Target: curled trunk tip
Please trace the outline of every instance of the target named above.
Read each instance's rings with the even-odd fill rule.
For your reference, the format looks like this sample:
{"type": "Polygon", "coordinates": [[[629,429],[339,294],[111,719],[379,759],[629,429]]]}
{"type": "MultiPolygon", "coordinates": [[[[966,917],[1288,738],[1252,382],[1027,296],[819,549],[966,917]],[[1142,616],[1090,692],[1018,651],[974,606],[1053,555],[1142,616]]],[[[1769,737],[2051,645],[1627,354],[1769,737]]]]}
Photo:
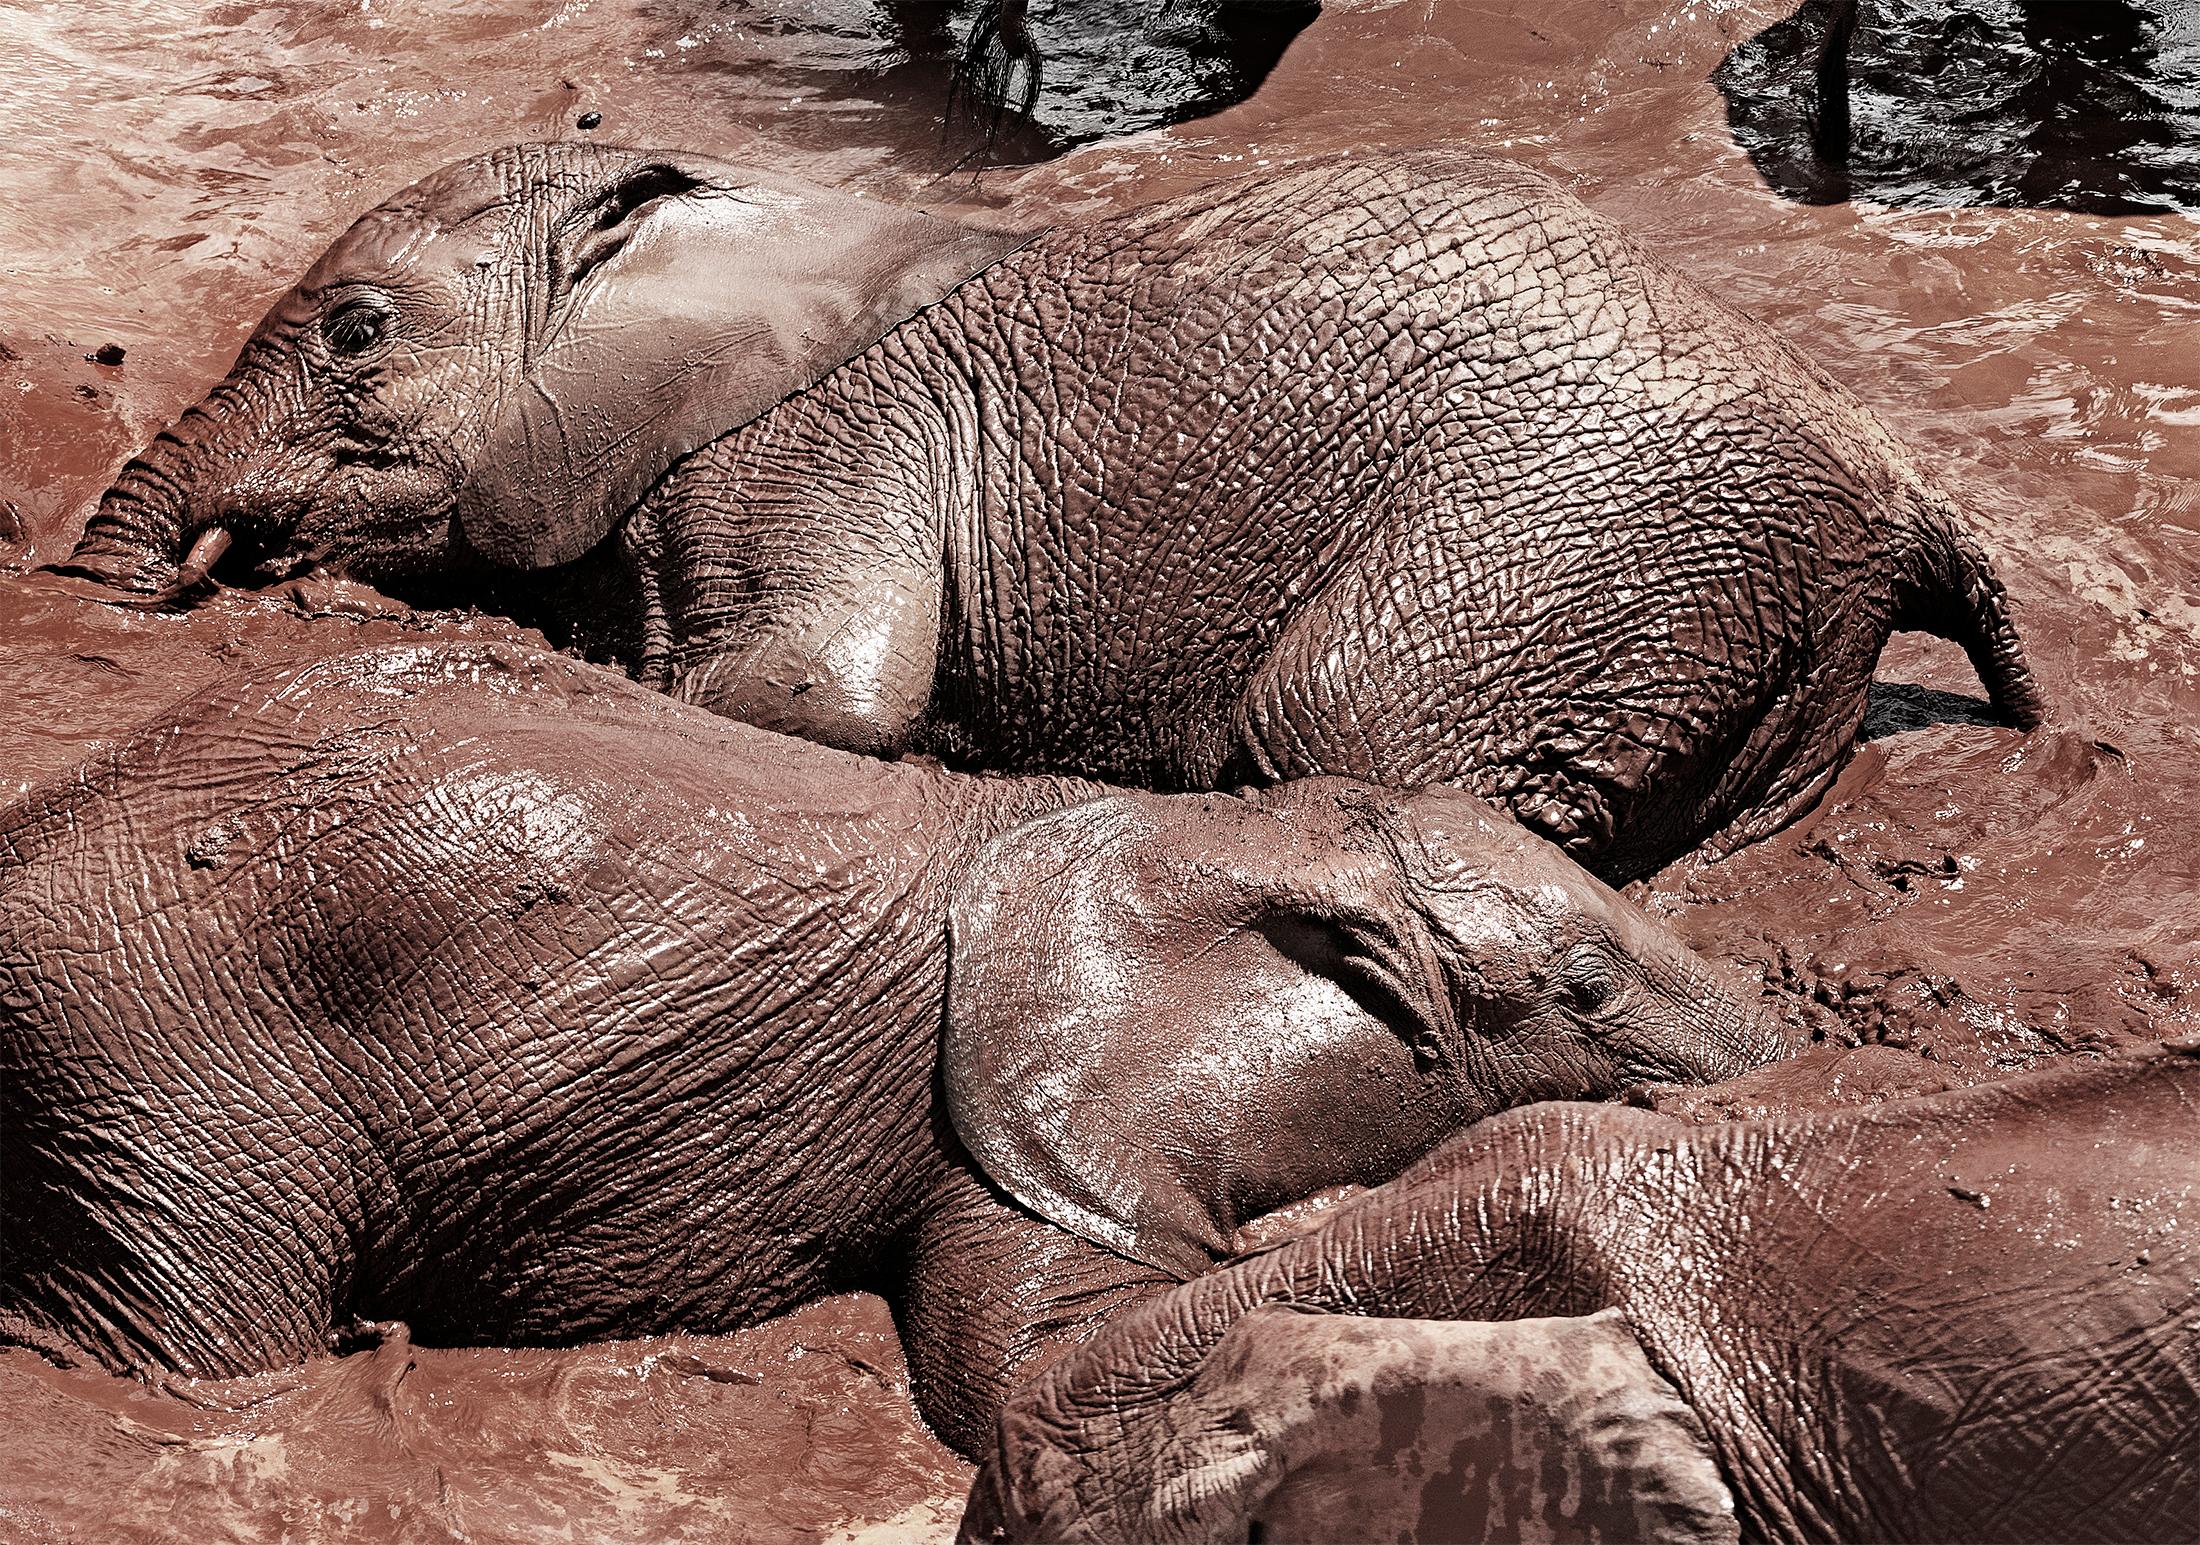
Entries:
{"type": "Polygon", "coordinates": [[[195,588],[207,579],[212,569],[232,544],[232,534],[224,527],[216,525],[202,530],[195,539],[169,588],[172,594],[179,594],[195,588]]]}
{"type": "Polygon", "coordinates": [[[67,561],[47,566],[50,572],[87,579],[117,594],[113,600],[139,606],[161,606],[177,600],[206,585],[213,569],[232,544],[232,533],[218,525],[200,530],[180,564],[164,575],[160,563],[137,551],[115,551],[111,545],[83,539],[67,561]]]}

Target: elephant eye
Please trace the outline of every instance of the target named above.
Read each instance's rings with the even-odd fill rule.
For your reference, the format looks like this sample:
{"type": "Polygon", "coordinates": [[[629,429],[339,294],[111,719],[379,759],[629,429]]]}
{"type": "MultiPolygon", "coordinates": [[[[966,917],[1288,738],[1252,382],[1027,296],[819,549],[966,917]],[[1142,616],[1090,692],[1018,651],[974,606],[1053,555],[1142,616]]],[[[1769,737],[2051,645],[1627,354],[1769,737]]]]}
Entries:
{"type": "Polygon", "coordinates": [[[1562,990],[1568,1003],[1579,1012],[1594,1013],[1608,1006],[1618,995],[1619,983],[1610,960],[1604,951],[1593,946],[1582,946],[1574,950],[1567,958],[1561,973],[1562,990]]]}
{"type": "Polygon", "coordinates": [[[331,351],[339,355],[357,355],[371,348],[384,337],[394,319],[389,307],[374,300],[351,299],[335,307],[323,318],[322,331],[331,351]]]}

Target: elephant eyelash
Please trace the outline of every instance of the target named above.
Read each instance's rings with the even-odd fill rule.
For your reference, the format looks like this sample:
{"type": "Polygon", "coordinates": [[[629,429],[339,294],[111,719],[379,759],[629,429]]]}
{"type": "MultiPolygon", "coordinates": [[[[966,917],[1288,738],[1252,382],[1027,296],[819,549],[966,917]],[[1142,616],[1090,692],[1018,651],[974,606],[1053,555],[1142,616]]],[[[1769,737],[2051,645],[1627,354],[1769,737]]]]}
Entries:
{"type": "Polygon", "coordinates": [[[387,338],[396,320],[394,310],[385,304],[361,298],[341,301],[323,316],[320,328],[324,340],[334,355],[348,358],[366,353],[387,338]]]}
{"type": "Polygon", "coordinates": [[[1574,950],[1561,965],[1555,994],[1577,1012],[1593,1016],[1609,1014],[1627,998],[1627,982],[1616,960],[1605,951],[1585,946],[1574,950]]]}
{"type": "Polygon", "coordinates": [[[361,466],[374,470],[386,470],[399,464],[403,458],[379,441],[370,441],[353,438],[338,443],[333,449],[333,458],[338,466],[361,466]]]}

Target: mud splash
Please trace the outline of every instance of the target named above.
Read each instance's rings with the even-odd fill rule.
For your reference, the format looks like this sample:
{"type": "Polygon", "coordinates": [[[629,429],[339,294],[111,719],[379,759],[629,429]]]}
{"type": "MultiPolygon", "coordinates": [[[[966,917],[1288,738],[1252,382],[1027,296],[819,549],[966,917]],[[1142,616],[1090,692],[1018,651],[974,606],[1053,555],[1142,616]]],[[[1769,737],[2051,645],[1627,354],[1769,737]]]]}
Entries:
{"type": "MultiPolygon", "coordinates": [[[[944,139],[930,103],[897,96],[875,32],[831,30],[807,10],[570,0],[547,15],[515,0],[153,10],[101,0],[69,10],[5,7],[18,48],[0,67],[19,121],[0,155],[0,486],[27,554],[55,556],[115,466],[221,371],[267,303],[355,212],[449,158],[507,140],[578,135],[694,147],[1020,223],[1128,204],[1314,151],[1444,139],[1483,145],[1555,172],[1659,251],[1781,330],[1883,412],[1966,507],[2009,582],[2055,721],[2029,738],[1986,723],[1971,672],[1952,648],[1904,636],[1886,654],[1871,741],[1810,819],[1725,863],[1684,863],[1640,889],[1703,950],[1754,971],[1811,1050],[1796,1063],[1671,1105],[1705,1118],[1889,1098],[2194,1028],[2200,965],[2200,543],[2200,390],[2190,346],[2200,315],[2200,226],[2180,214],[2128,217],[2023,207],[1794,202],[1735,143],[1714,70],[1796,9],[1792,0],[1551,0],[1531,13],[1449,0],[1331,0],[1251,99],[1217,116],[1094,146],[1041,166],[978,168],[972,145],[944,139]]],[[[410,1514],[396,1538],[821,1538],[842,1520],[901,1521],[899,1539],[952,1517],[964,1471],[928,1444],[900,1395],[848,1361],[774,1362],[786,1322],[689,1356],[758,1373],[759,1386],[636,1372],[646,1348],[500,1353],[415,1350],[394,1404],[379,1397],[389,1349],[316,1364],[259,1406],[214,1414],[117,1382],[0,1357],[16,1431],[0,1450],[0,1539],[110,1538],[125,1513],[161,1538],[356,1538],[330,1498],[432,1498],[434,1465],[480,1512],[410,1514]],[[620,1465],[618,1486],[551,1465],[551,1412],[620,1465]],[[196,1481],[150,1491],[148,1458],[174,1454],[196,1481]],[[237,1468],[193,1441],[239,1434],[237,1468]],[[525,1513],[585,1493],[597,1513],[525,1513]],[[270,1439],[293,1468],[251,1468],[270,1439]]],[[[412,631],[517,632],[499,620],[410,613],[354,589],[226,598],[187,617],[106,609],[41,578],[0,582],[0,796],[59,774],[89,748],[242,662],[333,651],[412,631]]],[[[806,1311],[801,1337],[892,1368],[876,1301],[806,1311]]]]}

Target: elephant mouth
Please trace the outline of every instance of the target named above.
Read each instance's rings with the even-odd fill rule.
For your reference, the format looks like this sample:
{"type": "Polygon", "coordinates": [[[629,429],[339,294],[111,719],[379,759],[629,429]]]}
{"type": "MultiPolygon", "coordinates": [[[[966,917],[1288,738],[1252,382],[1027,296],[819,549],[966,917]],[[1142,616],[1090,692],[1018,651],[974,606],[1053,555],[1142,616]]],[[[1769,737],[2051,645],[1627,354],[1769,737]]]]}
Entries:
{"type": "Polygon", "coordinates": [[[242,525],[227,528],[215,527],[209,531],[225,531],[229,538],[203,577],[214,585],[255,591],[301,578],[323,565],[321,553],[263,537],[242,525]]]}

